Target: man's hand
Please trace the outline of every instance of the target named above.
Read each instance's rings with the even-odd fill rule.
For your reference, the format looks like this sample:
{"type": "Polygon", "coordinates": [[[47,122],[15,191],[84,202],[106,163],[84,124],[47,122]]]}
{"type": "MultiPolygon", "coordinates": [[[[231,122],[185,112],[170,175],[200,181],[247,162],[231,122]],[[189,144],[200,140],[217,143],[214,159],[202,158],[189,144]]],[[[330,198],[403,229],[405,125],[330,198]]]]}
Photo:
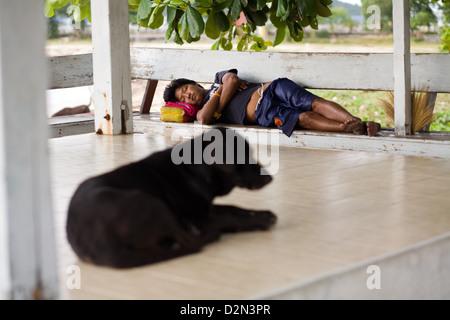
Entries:
{"type": "Polygon", "coordinates": [[[212,124],[215,120],[213,116],[215,112],[216,113],[221,114],[223,110],[228,103],[238,91],[245,90],[248,86],[248,82],[241,80],[235,73],[229,72],[222,77],[222,85],[218,88],[217,92],[220,96],[219,97],[215,96],[211,97],[210,99],[204,106],[197,114],[197,120],[205,124],[212,124]]]}
{"type": "Polygon", "coordinates": [[[239,84],[238,91],[242,91],[246,89],[248,86],[248,82],[243,80],[241,80],[239,84]]]}
{"type": "Polygon", "coordinates": [[[248,86],[248,82],[240,79],[235,73],[230,72],[225,74],[222,78],[222,83],[227,87],[231,87],[235,89],[233,90],[241,91],[245,90],[248,86]]]}

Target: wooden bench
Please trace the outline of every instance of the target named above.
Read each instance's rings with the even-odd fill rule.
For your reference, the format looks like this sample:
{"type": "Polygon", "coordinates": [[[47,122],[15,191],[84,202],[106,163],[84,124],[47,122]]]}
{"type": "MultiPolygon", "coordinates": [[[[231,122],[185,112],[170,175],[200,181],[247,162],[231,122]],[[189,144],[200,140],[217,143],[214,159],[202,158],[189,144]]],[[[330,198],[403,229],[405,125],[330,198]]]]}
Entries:
{"type": "MultiPolygon", "coordinates": [[[[130,54],[132,79],[143,79],[148,81],[147,88],[140,110],[141,115],[149,114],[157,83],[161,80],[168,81],[182,77],[192,79],[202,83],[211,83],[215,72],[229,68],[237,68],[241,77],[252,82],[264,82],[280,77],[286,77],[309,89],[387,91],[394,89],[394,58],[392,53],[299,53],[251,52],[169,49],[131,47],[130,54]]],[[[415,53],[411,55],[411,86],[413,90],[432,92],[431,98],[435,101],[437,93],[450,93],[450,73],[442,71],[450,69],[450,54],[415,53]]],[[[92,54],[78,55],[49,58],[51,78],[49,89],[93,85],[92,54]]],[[[384,138],[394,140],[377,141],[376,151],[398,151],[400,145],[412,139],[392,137],[392,129],[384,138]],[[392,145],[392,150],[389,150],[388,144],[392,145]]],[[[302,135],[296,131],[297,135],[288,140],[280,137],[286,145],[298,144],[298,135],[302,135]]],[[[373,143],[366,139],[365,142],[357,141],[357,147],[350,144],[349,148],[366,150],[359,145],[363,143],[373,143]]],[[[440,134],[437,143],[447,143],[450,137],[440,134]]],[[[415,153],[423,153],[419,144],[415,153]]],[[[326,143],[323,147],[340,148],[326,143]]],[[[308,139],[311,138],[311,132],[304,132],[308,139]]],[[[321,144],[311,141],[312,146],[321,144]]],[[[441,149],[442,145],[437,145],[436,149],[441,149]]],[[[431,151],[424,148],[426,154],[431,151]]],[[[310,146],[309,142],[301,145],[310,146]]],[[[323,136],[320,132],[315,136],[323,136]]],[[[349,143],[344,141],[340,145],[349,143]]],[[[156,125],[154,121],[151,125],[156,125]]]]}
{"type": "MultiPolygon", "coordinates": [[[[385,91],[394,89],[393,64],[393,54],[389,53],[296,53],[213,51],[149,48],[139,48],[135,47],[130,49],[132,79],[145,79],[153,83],[159,80],[171,80],[182,77],[194,79],[199,82],[210,82],[216,71],[234,67],[238,69],[241,77],[254,82],[262,82],[272,80],[278,77],[287,77],[307,88],[316,89],[347,90],[385,91]]],[[[434,93],[450,93],[450,73],[443,71],[450,69],[450,54],[411,53],[412,88],[434,93]]],[[[49,58],[51,80],[48,89],[65,88],[93,85],[92,54],[79,55],[54,57],[49,58]]],[[[141,113],[149,113],[150,107],[147,103],[143,103],[141,113]]],[[[153,92],[149,90],[144,98],[145,102],[150,100],[153,92]]],[[[154,88],[154,85],[148,85],[149,89],[154,88]]]]}
{"type": "MultiPolygon", "coordinates": [[[[286,77],[291,79],[304,87],[312,89],[347,90],[386,91],[394,89],[393,66],[393,55],[389,53],[302,53],[240,52],[232,51],[219,53],[212,51],[131,48],[131,56],[132,76],[137,79],[149,79],[148,93],[145,97],[141,109],[141,113],[148,113],[151,105],[152,94],[157,80],[171,80],[182,77],[193,79],[199,82],[211,82],[215,72],[233,67],[238,69],[241,77],[252,82],[263,82],[272,80],[279,77],[286,77]]],[[[411,54],[412,89],[436,93],[450,92],[450,74],[441,71],[450,68],[450,55],[438,54],[411,54]]]]}

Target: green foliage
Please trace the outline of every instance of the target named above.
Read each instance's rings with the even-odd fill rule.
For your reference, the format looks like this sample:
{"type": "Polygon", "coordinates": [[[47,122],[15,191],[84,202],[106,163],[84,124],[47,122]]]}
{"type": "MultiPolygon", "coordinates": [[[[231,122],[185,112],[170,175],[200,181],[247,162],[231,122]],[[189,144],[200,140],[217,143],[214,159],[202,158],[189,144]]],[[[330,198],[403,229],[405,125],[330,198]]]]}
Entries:
{"type": "Polygon", "coordinates": [[[50,39],[54,39],[59,37],[60,35],[58,27],[58,23],[55,17],[51,17],[53,18],[48,19],[47,24],[48,24],[47,31],[47,38],[50,39]]]}
{"type": "Polygon", "coordinates": [[[55,9],[59,9],[64,7],[71,1],[69,0],[46,0],[45,3],[44,8],[45,16],[48,17],[53,17],[55,13],[54,11],[55,9]]]}
{"type": "MultiPolygon", "coordinates": [[[[386,92],[382,91],[370,91],[348,90],[326,90],[310,89],[311,92],[326,99],[334,101],[342,106],[355,116],[361,118],[364,122],[369,120],[379,122],[385,128],[394,128],[395,126],[394,122],[387,116],[380,104],[380,98],[386,98],[386,92]]],[[[443,131],[450,132],[450,94],[444,94],[440,93],[437,95],[436,104],[434,110],[434,120],[430,127],[430,131],[443,131]]]]}
{"type": "MultiPolygon", "coordinates": [[[[450,53],[450,0],[410,0],[411,24],[411,29],[415,30],[420,26],[429,26],[437,22],[437,18],[433,10],[433,8],[442,12],[444,25],[441,29],[440,37],[442,42],[440,49],[443,52],[450,53]]],[[[361,0],[362,6],[362,12],[366,20],[372,14],[367,12],[367,8],[372,5],[375,5],[380,8],[380,14],[381,30],[388,31],[392,31],[392,0],[378,1],[380,0],[361,0]]]]}
{"type": "Polygon", "coordinates": [[[333,34],[334,30],[334,26],[337,25],[342,25],[347,26],[351,28],[357,25],[358,23],[352,19],[351,15],[349,15],[347,10],[343,7],[337,6],[333,6],[331,9],[332,15],[326,18],[319,17],[319,23],[328,23],[330,26],[330,30],[333,34]]]}
{"type": "Polygon", "coordinates": [[[79,22],[83,21],[85,19],[91,20],[90,13],[90,0],[45,0],[44,8],[44,12],[45,16],[49,18],[55,16],[55,10],[60,9],[68,5],[67,9],[67,13],[69,16],[72,15],[74,19],[74,21],[79,22]]]}
{"type": "Polygon", "coordinates": [[[345,2],[344,2],[337,0],[333,0],[331,7],[334,8],[340,7],[345,9],[349,16],[356,16],[361,15],[361,4],[357,5],[358,4],[352,4],[345,2]]]}
{"type": "Polygon", "coordinates": [[[331,36],[329,31],[325,29],[323,30],[319,30],[321,31],[316,32],[316,37],[320,39],[329,39],[331,36]]]}
{"type": "MultiPolygon", "coordinates": [[[[438,4],[439,8],[442,9],[444,26],[441,27],[440,32],[441,30],[440,38],[442,42],[440,46],[440,51],[446,53],[450,53],[450,0],[442,0],[442,4],[438,4]]],[[[439,2],[438,0],[434,0],[433,2],[439,2]]]]}
{"type": "Polygon", "coordinates": [[[450,130],[450,111],[438,112],[435,115],[434,121],[431,125],[430,127],[430,131],[445,131],[449,132],[450,130]]]}
{"type": "Polygon", "coordinates": [[[426,26],[428,27],[432,25],[437,23],[437,18],[431,8],[429,4],[424,2],[415,0],[411,0],[411,17],[410,22],[411,30],[417,30],[419,26],[426,26]]]}
{"type": "Polygon", "coordinates": [[[446,53],[450,53],[450,26],[448,25],[441,27],[441,33],[440,38],[442,42],[440,46],[440,51],[446,53]]]}
{"type": "Polygon", "coordinates": [[[312,90],[308,90],[328,100],[336,102],[342,106],[355,116],[361,118],[364,122],[369,120],[381,123],[382,127],[393,128],[394,124],[385,113],[378,100],[380,97],[384,97],[385,93],[381,91],[370,91],[348,90],[318,90],[316,89],[312,90]]]}
{"type": "MultiPolygon", "coordinates": [[[[328,17],[333,14],[329,8],[333,0],[128,0],[129,7],[131,12],[136,12],[136,20],[139,26],[154,29],[160,28],[163,24],[165,15],[168,26],[165,38],[167,42],[171,37],[175,43],[180,44],[198,41],[203,34],[212,39],[217,39],[212,48],[217,49],[231,50],[233,46],[233,40],[237,40],[237,50],[265,50],[269,46],[276,46],[283,42],[287,36],[297,42],[302,41],[303,37],[303,28],[310,26],[314,29],[318,29],[318,17],[328,17]],[[255,34],[258,26],[264,26],[270,21],[277,30],[273,41],[266,41],[255,34]]],[[[61,8],[69,4],[72,10],[68,14],[74,16],[75,21],[80,21],[87,18],[90,22],[90,0],[45,0],[45,17],[53,17],[55,9],[61,8]]]]}

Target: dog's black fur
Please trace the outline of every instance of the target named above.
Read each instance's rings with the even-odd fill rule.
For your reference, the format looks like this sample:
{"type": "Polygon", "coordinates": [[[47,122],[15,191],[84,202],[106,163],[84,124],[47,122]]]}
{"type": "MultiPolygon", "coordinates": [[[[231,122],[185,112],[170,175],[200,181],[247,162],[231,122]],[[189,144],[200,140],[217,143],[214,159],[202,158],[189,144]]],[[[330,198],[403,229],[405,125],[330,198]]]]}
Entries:
{"type": "MultiPolygon", "coordinates": [[[[214,197],[227,194],[236,186],[257,190],[273,180],[269,175],[261,175],[261,165],[249,161],[249,146],[246,141],[246,164],[223,164],[218,163],[206,164],[203,159],[202,164],[174,164],[172,160],[172,148],[155,153],[144,159],[121,167],[110,172],[88,179],[79,186],[72,198],[69,206],[66,230],[69,243],[81,260],[96,264],[119,268],[135,267],[169,259],[200,251],[204,245],[217,240],[222,233],[257,230],[266,230],[276,222],[276,216],[269,211],[248,210],[232,206],[212,205],[214,197]]],[[[195,140],[201,139],[202,150],[212,142],[205,142],[202,135],[180,145],[194,148],[195,140]]],[[[227,129],[219,128],[224,137],[227,129]]],[[[224,146],[224,155],[230,151],[224,146]]]]}

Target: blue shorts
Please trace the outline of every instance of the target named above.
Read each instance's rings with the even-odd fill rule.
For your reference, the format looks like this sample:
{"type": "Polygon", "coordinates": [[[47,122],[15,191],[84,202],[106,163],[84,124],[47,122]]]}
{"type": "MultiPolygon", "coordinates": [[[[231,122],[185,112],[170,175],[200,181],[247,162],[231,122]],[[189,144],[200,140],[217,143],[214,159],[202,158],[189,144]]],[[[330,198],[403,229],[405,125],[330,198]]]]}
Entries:
{"type": "Polygon", "coordinates": [[[311,105],[314,99],[318,98],[317,96],[311,93],[287,78],[280,78],[273,81],[264,91],[263,96],[257,107],[255,114],[256,123],[261,126],[268,127],[277,127],[283,131],[283,133],[289,137],[292,133],[297,123],[301,113],[307,111],[312,111],[311,105]]]}

